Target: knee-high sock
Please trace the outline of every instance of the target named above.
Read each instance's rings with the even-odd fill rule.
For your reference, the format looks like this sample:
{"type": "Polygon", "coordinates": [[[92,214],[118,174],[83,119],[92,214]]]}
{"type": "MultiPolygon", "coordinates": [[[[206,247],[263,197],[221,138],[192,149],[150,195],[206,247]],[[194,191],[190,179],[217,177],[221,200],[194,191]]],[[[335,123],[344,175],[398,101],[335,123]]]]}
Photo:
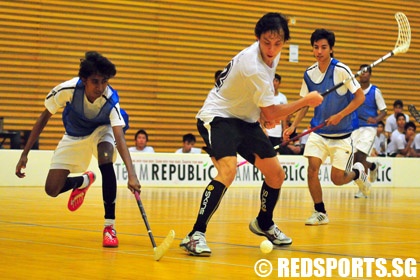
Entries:
{"type": "Polygon", "coordinates": [[[257,217],[258,223],[262,230],[267,230],[274,224],[273,217],[273,212],[279,197],[280,189],[274,189],[267,185],[264,180],[261,190],[260,195],[261,205],[259,213],[257,217]]]}
{"type": "Polygon", "coordinates": [[[206,231],[207,225],[212,216],[217,209],[227,189],[225,185],[220,182],[213,180],[209,184],[206,188],[203,194],[200,205],[200,209],[197,218],[196,222],[190,235],[192,235],[195,231],[199,231],[205,233],[206,231]]]}
{"type": "Polygon", "coordinates": [[[107,163],[98,166],[101,172],[102,178],[102,191],[103,199],[105,214],[104,219],[115,219],[115,206],[117,190],[117,185],[115,172],[112,163],[107,163]]]}
{"type": "Polygon", "coordinates": [[[77,176],[75,177],[67,177],[64,185],[60,192],[60,194],[68,191],[74,189],[78,188],[83,185],[84,180],[83,176],[77,176]]]}

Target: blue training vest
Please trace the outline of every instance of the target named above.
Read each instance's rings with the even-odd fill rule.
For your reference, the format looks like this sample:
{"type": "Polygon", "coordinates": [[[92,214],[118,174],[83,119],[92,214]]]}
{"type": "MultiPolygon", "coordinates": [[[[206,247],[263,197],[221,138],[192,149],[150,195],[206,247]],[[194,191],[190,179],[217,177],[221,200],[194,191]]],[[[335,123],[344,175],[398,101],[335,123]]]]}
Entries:
{"type": "Polygon", "coordinates": [[[367,123],[367,119],[370,117],[374,118],[378,116],[378,112],[377,114],[378,108],[376,102],[375,96],[376,88],[378,88],[374,85],[372,85],[369,91],[365,96],[365,100],[363,104],[357,109],[357,113],[359,118],[359,126],[362,127],[370,126],[372,127],[376,127],[379,125],[377,124],[367,123]]]}
{"type": "MultiPolygon", "coordinates": [[[[326,97],[325,95],[323,102],[319,106],[314,109],[314,116],[310,123],[312,128],[319,125],[331,116],[343,110],[350,103],[353,98],[353,94],[348,90],[345,95],[340,95],[335,91],[331,91],[326,97]]],[[[325,126],[315,132],[318,134],[340,134],[351,133],[354,129],[358,128],[358,121],[356,112],[355,111],[341,119],[339,124],[335,125],[325,126]]],[[[339,61],[335,59],[332,59],[322,82],[317,84],[312,81],[306,71],[304,74],[304,80],[310,92],[315,90],[321,93],[333,87],[334,87],[334,69],[339,61]]]]}
{"type": "MultiPolygon", "coordinates": [[[[81,79],[80,78],[76,85],[71,103],[67,102],[64,110],[62,116],[63,121],[66,132],[68,135],[78,137],[86,136],[92,134],[94,130],[98,127],[102,125],[110,124],[109,116],[111,111],[119,101],[119,98],[116,90],[109,86],[113,93],[100,110],[97,116],[92,119],[87,118],[84,113],[84,108],[83,104],[84,100],[84,94],[85,88],[81,79]]],[[[101,97],[104,98],[105,96],[101,97]]]]}

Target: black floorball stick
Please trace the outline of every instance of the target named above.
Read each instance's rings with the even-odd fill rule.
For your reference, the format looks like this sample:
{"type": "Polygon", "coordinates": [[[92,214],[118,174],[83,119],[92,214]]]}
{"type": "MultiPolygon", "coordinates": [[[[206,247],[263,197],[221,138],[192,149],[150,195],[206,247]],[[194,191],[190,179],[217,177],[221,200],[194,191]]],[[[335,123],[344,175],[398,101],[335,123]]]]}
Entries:
{"type": "Polygon", "coordinates": [[[170,247],[175,237],[175,232],[174,230],[170,230],[169,234],[167,236],[164,240],[161,245],[157,246],[148,221],[145,210],[142,203],[139,192],[135,191],[134,194],[139,208],[150,238],[154,251],[154,258],[156,261],[160,260],[170,247]]]}

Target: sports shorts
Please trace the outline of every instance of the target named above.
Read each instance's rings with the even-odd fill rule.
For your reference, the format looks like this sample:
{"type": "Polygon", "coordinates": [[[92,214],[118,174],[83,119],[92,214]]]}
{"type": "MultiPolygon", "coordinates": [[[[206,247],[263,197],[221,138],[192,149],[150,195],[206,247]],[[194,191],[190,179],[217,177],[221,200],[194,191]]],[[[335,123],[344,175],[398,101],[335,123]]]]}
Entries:
{"type": "Polygon", "coordinates": [[[204,123],[202,120],[198,119],[197,126],[199,132],[207,146],[204,149],[209,155],[217,160],[224,157],[240,155],[249,162],[253,164],[255,163],[255,153],[261,158],[270,158],[276,156],[276,152],[268,138],[263,131],[258,122],[253,123],[249,123],[239,119],[233,118],[226,118],[216,117],[209,123],[204,123]]]}
{"type": "MultiPolygon", "coordinates": [[[[92,158],[92,155],[97,158],[98,154],[97,147],[99,143],[108,142],[115,146],[115,141],[112,129],[110,125],[102,125],[95,129],[93,133],[87,136],[79,137],[70,136],[65,134],[59,142],[51,160],[50,169],[63,169],[68,170],[72,173],[76,173],[85,172],[89,166],[92,158]]],[[[113,163],[116,159],[116,151],[113,154],[113,163]]]]}

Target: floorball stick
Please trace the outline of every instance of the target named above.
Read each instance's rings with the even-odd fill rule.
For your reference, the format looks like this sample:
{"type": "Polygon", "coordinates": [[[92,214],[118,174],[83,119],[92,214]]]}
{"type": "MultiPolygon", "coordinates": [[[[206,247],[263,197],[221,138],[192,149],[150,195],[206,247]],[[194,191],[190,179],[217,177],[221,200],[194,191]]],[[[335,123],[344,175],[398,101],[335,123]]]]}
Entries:
{"type": "Polygon", "coordinates": [[[410,47],[411,39],[411,30],[409,22],[407,18],[404,13],[399,12],[395,14],[395,18],[398,24],[398,37],[395,46],[393,50],[371,64],[361,69],[355,74],[347,78],[338,84],[320,94],[325,97],[326,95],[344,85],[344,84],[366,72],[377,65],[386,60],[390,57],[402,53],[406,53],[410,47]]]}
{"type": "Polygon", "coordinates": [[[416,121],[420,123],[420,115],[418,111],[414,105],[408,105],[408,109],[410,113],[416,121]]]}
{"type": "Polygon", "coordinates": [[[174,230],[170,230],[169,234],[167,236],[164,240],[161,245],[157,246],[148,221],[144,207],[140,198],[139,192],[135,191],[134,194],[139,208],[149,235],[154,251],[154,258],[156,261],[160,260],[170,247],[175,237],[175,232],[174,230]]]}

